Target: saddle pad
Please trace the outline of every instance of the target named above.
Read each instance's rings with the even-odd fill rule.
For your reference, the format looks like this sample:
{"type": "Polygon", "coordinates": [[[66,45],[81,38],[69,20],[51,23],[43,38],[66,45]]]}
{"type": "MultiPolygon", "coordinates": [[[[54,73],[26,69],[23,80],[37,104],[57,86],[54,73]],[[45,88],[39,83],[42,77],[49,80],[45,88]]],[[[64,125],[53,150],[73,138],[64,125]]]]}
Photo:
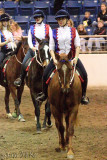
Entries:
{"type": "Polygon", "coordinates": [[[6,68],[8,63],[10,59],[9,58],[6,62],[5,60],[5,63],[3,67],[2,71],[4,75],[5,78],[6,72],[6,68]]]}

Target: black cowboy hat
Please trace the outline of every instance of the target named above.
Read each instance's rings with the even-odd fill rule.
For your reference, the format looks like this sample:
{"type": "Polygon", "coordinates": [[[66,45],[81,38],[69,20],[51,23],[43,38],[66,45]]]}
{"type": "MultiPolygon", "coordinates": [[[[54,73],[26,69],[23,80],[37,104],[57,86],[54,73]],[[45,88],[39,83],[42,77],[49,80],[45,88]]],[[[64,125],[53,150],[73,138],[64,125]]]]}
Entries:
{"type": "Polygon", "coordinates": [[[5,13],[6,14],[2,14],[0,17],[0,21],[9,21],[10,20],[10,16],[9,15],[5,13]]]}

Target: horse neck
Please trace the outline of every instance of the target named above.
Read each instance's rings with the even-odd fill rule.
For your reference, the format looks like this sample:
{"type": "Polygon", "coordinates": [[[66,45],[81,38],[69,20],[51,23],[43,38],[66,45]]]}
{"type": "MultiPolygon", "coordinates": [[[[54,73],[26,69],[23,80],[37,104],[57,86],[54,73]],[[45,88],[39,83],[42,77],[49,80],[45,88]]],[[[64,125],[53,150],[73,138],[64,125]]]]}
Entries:
{"type": "Polygon", "coordinates": [[[22,62],[24,58],[25,54],[24,56],[24,52],[22,46],[22,44],[18,51],[17,55],[16,55],[19,61],[22,62]]]}

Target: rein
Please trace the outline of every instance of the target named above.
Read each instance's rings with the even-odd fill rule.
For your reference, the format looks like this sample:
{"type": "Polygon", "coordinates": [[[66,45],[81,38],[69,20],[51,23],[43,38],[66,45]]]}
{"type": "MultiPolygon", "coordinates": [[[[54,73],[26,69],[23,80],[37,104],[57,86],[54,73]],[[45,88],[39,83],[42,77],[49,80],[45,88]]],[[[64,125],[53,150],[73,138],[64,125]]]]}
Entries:
{"type": "Polygon", "coordinates": [[[70,86],[72,84],[74,77],[76,70],[76,65],[74,66],[73,77],[72,74],[70,80],[71,78],[70,82],[70,86]]]}
{"type": "MultiPolygon", "coordinates": [[[[21,64],[22,64],[22,62],[18,60],[17,56],[15,54],[16,61],[21,64]]],[[[26,55],[25,52],[23,45],[22,47],[24,55],[25,56],[26,55]]]]}
{"type": "Polygon", "coordinates": [[[43,67],[43,64],[40,57],[40,55],[39,53],[40,62],[37,57],[37,52],[35,50],[35,56],[33,57],[35,57],[38,64],[43,67]]]}

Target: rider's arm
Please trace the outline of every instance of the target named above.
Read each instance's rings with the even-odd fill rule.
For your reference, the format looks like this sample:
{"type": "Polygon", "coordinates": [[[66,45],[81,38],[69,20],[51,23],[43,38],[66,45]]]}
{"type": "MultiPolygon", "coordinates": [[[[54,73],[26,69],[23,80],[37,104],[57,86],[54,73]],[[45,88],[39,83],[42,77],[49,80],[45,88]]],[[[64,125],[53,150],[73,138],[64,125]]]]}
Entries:
{"type": "Polygon", "coordinates": [[[77,59],[78,60],[80,49],[80,38],[78,33],[76,29],[76,36],[74,40],[74,43],[76,50],[75,56],[77,59]]]}
{"type": "Polygon", "coordinates": [[[49,34],[50,37],[49,42],[49,48],[50,54],[55,64],[58,63],[55,61],[57,61],[55,57],[55,52],[54,54],[55,47],[55,43],[53,37],[52,29],[50,27],[49,34]]]}
{"type": "Polygon", "coordinates": [[[28,37],[28,44],[31,49],[33,48],[32,37],[32,35],[30,30],[29,28],[28,37]]]}
{"type": "Polygon", "coordinates": [[[2,47],[10,42],[8,41],[10,40],[4,41],[6,42],[1,42],[1,33],[0,35],[0,47],[2,47]]]}
{"type": "Polygon", "coordinates": [[[0,43],[0,47],[2,47],[10,42],[10,40],[6,40],[8,41],[2,42],[0,43]]]}

